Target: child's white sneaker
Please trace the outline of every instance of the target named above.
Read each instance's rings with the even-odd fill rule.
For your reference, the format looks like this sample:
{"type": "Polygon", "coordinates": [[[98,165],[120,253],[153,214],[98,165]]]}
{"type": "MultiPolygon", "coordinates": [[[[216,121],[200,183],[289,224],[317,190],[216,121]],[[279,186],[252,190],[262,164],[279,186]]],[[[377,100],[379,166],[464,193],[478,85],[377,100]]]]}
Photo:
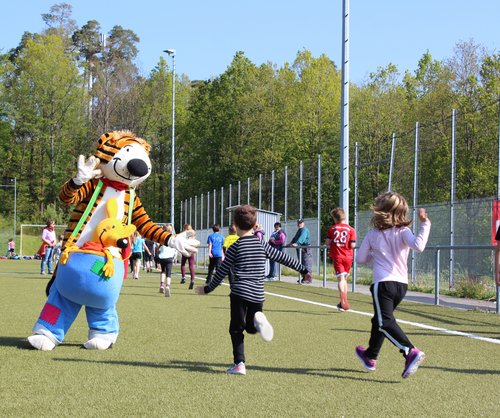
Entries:
{"type": "Polygon", "coordinates": [[[246,375],[246,367],[244,362],[239,362],[241,363],[235,364],[231,367],[226,370],[227,374],[238,375],[246,375]]]}
{"type": "Polygon", "coordinates": [[[262,339],[267,342],[272,341],[274,333],[272,325],[269,322],[263,312],[257,311],[254,316],[254,323],[255,327],[260,334],[262,339]]]}

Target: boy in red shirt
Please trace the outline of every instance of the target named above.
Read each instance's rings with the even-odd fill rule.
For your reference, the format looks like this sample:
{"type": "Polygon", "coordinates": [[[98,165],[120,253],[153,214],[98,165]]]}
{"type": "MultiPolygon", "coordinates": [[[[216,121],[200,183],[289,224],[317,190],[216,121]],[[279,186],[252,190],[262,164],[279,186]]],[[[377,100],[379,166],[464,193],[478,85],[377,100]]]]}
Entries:
{"type": "Polygon", "coordinates": [[[334,208],[330,213],[335,223],[330,227],[327,233],[326,245],[330,245],[330,259],[332,260],[338,282],[338,288],[340,295],[340,302],[336,307],[341,311],[348,310],[350,306],[347,299],[347,277],[350,272],[353,260],[353,252],[356,242],[356,233],[354,229],[345,222],[345,211],[341,208],[334,208]]]}

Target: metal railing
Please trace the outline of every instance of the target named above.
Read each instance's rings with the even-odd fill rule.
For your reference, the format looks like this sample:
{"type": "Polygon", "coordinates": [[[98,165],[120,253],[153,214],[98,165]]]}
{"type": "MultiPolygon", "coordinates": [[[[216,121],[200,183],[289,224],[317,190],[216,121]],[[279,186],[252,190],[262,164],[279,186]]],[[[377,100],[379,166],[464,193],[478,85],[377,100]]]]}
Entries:
{"type": "MultiPolygon", "coordinates": [[[[425,251],[435,251],[434,264],[434,305],[439,306],[440,304],[440,280],[441,250],[487,250],[494,251],[496,246],[490,245],[436,245],[434,246],[427,246],[425,251]]],[[[307,248],[319,250],[321,252],[322,264],[322,269],[321,273],[322,279],[322,284],[323,288],[327,288],[327,259],[329,250],[329,246],[317,246],[311,245],[309,246],[285,247],[296,249],[307,248]]],[[[203,250],[203,254],[197,253],[195,265],[199,267],[198,257],[203,256],[203,268],[207,269],[206,260],[208,256],[207,250],[208,246],[200,246],[198,249],[203,250]]],[[[500,305],[499,301],[500,287],[496,285],[496,306],[495,310],[497,314],[500,314],[500,305]]],[[[356,275],[353,274],[352,287],[352,291],[356,292],[356,275]]],[[[281,278],[281,266],[278,262],[277,268],[278,276],[279,281],[281,278]]],[[[299,250],[299,261],[300,263],[302,254],[299,250]]]]}
{"type": "MultiPolygon", "coordinates": [[[[496,246],[490,245],[436,245],[434,246],[427,246],[425,250],[435,250],[435,276],[434,291],[435,295],[434,299],[434,303],[436,306],[440,304],[440,262],[441,250],[489,250],[494,251],[496,246]]],[[[499,301],[500,291],[500,286],[496,286],[496,306],[495,310],[497,314],[500,314],[500,305],[499,301]]]]}

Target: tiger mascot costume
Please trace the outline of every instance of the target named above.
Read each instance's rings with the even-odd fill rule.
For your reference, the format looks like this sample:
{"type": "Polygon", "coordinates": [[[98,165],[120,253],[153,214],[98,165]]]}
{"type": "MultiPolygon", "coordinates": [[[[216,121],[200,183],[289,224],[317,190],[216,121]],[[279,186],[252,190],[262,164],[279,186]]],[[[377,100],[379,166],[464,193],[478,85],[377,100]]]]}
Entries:
{"type": "MultiPolygon", "coordinates": [[[[75,206],[65,233],[62,251],[68,246],[84,247],[86,243],[90,242],[99,223],[107,218],[106,204],[111,199],[116,200],[117,209],[115,217],[124,224],[133,224],[141,235],[162,245],[168,245],[188,257],[195,252],[199,242],[193,239],[192,235],[184,233],[174,236],[152,222],[135,193],[135,188],[151,174],[151,162],[149,156],[150,146],[145,140],[128,131],[115,131],[101,136],[97,143],[95,155],[87,159],[81,154],[77,161],[77,174],[63,185],[59,197],[66,204],[75,206]]],[[[84,270],[87,277],[95,275],[90,267],[78,264],[71,275],[58,274],[57,268],[47,287],[48,300],[44,306],[28,340],[31,346],[39,350],[49,351],[63,342],[65,335],[79,313],[81,306],[85,306],[89,329],[87,342],[83,344],[85,348],[104,350],[109,348],[116,342],[119,331],[118,318],[115,305],[127,267],[123,269],[116,298],[104,298],[97,294],[105,292],[105,283],[111,282],[98,277],[93,287],[84,288],[91,281],[77,276],[84,270]]],[[[129,245],[124,248],[112,248],[111,252],[117,253],[126,263],[131,249],[129,245]]],[[[75,263],[82,263],[82,257],[74,256],[75,263]]],[[[72,254],[66,264],[71,267],[72,254]]]]}

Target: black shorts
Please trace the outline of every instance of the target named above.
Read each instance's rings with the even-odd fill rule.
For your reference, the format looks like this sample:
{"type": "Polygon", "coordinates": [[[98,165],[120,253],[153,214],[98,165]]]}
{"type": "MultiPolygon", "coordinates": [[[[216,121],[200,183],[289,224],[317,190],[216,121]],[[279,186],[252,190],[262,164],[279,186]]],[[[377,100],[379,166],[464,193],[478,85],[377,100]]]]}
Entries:
{"type": "Polygon", "coordinates": [[[144,252],[143,257],[145,262],[151,262],[153,257],[152,256],[151,254],[145,253],[144,252]]]}
{"type": "Polygon", "coordinates": [[[130,257],[131,260],[133,261],[139,259],[143,258],[142,257],[142,253],[140,252],[133,252],[130,257]]]}

